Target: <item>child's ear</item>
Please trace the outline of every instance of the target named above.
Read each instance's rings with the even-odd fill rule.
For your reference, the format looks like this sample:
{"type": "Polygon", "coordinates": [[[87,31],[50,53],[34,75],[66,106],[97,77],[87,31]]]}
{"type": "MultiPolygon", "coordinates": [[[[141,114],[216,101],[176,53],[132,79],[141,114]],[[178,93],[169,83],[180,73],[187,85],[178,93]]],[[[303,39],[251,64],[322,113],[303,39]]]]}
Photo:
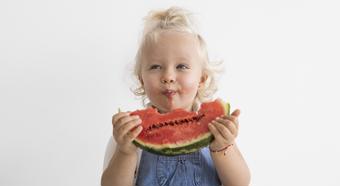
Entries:
{"type": "Polygon", "coordinates": [[[142,79],[141,75],[138,76],[139,81],[143,87],[144,83],[142,79]]]}
{"type": "Polygon", "coordinates": [[[200,81],[199,86],[200,87],[205,84],[206,80],[207,80],[208,76],[207,74],[203,74],[201,77],[200,81]]]}

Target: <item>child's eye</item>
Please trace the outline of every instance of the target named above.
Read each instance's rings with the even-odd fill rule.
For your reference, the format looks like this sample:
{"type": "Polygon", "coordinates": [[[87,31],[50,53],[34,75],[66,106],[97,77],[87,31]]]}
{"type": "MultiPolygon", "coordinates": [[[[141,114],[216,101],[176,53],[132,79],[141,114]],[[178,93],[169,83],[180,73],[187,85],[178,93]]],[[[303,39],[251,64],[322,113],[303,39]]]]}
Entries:
{"type": "Polygon", "coordinates": [[[183,64],[179,64],[179,66],[178,64],[176,68],[179,69],[184,70],[185,69],[189,69],[188,65],[183,64]]]}
{"type": "Polygon", "coordinates": [[[149,69],[151,70],[156,69],[160,69],[162,67],[159,65],[153,64],[155,65],[151,65],[149,69]]]}

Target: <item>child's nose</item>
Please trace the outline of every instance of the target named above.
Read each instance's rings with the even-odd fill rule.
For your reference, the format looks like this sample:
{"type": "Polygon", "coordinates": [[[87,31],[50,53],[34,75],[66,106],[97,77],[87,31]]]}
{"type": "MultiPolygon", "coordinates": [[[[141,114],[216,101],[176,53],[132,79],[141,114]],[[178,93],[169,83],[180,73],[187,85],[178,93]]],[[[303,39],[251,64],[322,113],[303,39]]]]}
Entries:
{"type": "Polygon", "coordinates": [[[162,79],[161,82],[165,84],[167,83],[171,83],[176,82],[172,79],[162,79]]]}
{"type": "Polygon", "coordinates": [[[175,82],[176,77],[175,72],[174,72],[171,70],[166,70],[163,75],[161,79],[161,82],[164,83],[171,83],[175,82]]]}

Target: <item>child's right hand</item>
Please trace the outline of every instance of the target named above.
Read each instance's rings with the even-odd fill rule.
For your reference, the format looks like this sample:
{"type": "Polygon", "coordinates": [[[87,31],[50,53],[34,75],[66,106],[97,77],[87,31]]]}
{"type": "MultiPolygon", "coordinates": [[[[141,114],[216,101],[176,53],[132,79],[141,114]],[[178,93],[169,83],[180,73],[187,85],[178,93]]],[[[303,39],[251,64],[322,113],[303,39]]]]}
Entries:
{"type": "Polygon", "coordinates": [[[113,137],[115,138],[117,145],[116,149],[125,154],[129,154],[136,153],[137,148],[132,142],[139,134],[142,130],[142,126],[140,125],[142,122],[138,115],[131,116],[129,112],[119,112],[112,117],[113,133],[113,137]],[[133,130],[131,129],[136,128],[133,130]]]}

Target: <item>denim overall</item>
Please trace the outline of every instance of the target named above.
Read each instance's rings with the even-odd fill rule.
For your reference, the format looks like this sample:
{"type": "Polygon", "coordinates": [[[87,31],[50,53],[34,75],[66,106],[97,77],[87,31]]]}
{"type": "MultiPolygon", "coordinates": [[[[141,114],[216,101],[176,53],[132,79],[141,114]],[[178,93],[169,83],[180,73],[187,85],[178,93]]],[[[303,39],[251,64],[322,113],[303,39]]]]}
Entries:
{"type": "Polygon", "coordinates": [[[211,158],[210,153],[207,147],[196,152],[189,154],[173,156],[163,156],[150,153],[146,151],[142,151],[142,153],[137,175],[136,186],[220,186],[221,184],[211,158]]]}

